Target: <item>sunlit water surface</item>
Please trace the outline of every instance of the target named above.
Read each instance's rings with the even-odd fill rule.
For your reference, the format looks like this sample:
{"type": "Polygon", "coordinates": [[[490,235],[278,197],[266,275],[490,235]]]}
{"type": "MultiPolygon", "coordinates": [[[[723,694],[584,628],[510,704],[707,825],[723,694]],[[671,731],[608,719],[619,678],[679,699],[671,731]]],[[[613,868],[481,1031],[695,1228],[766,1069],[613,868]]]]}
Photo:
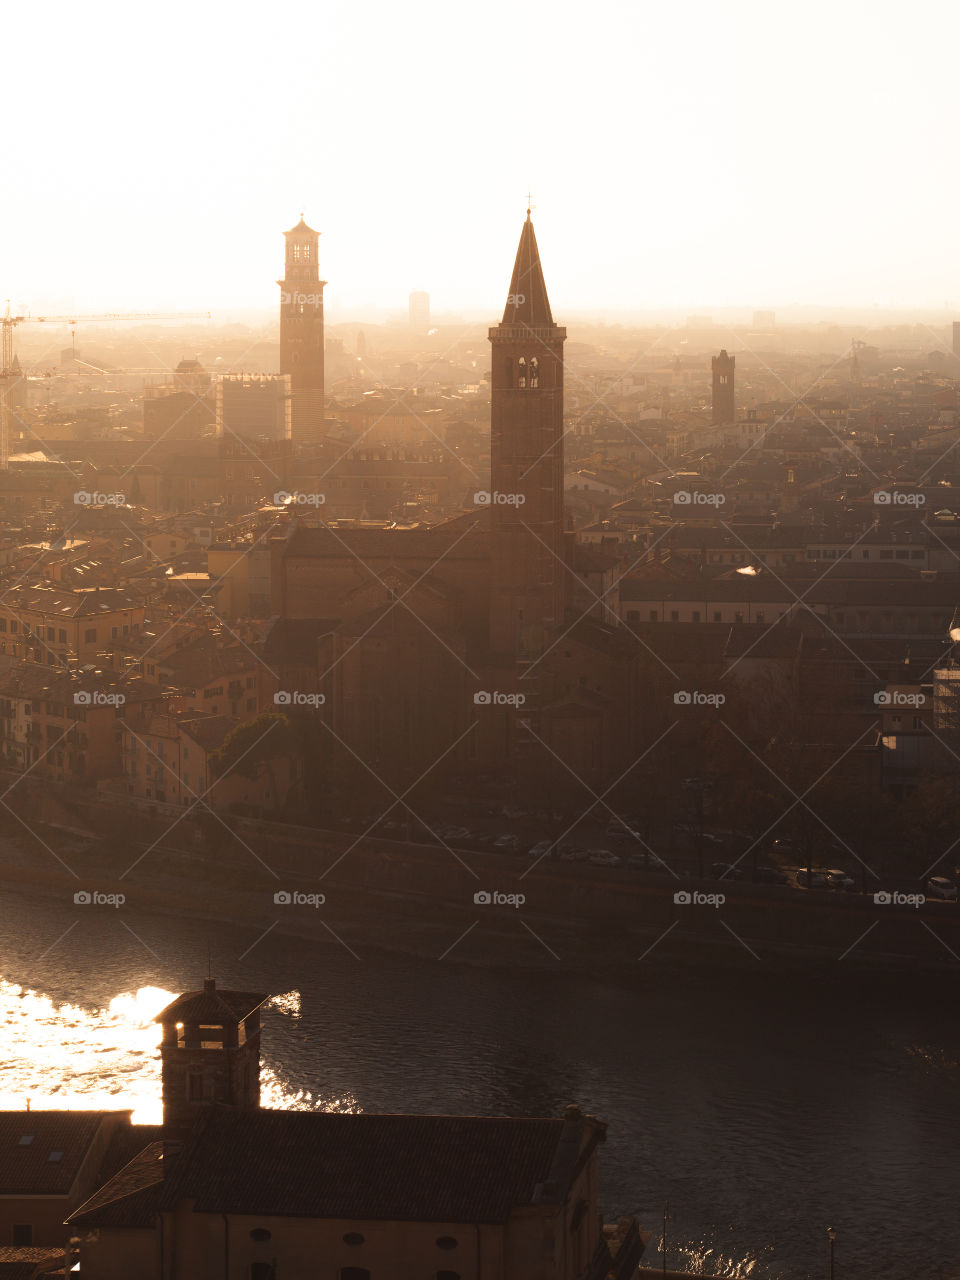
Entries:
{"type": "Polygon", "coordinates": [[[133,1108],[136,1123],[160,1119],[157,1012],[182,990],[196,988],[206,972],[208,946],[219,981],[272,995],[264,1015],[262,1103],[273,1108],[495,1114],[556,1114],[572,1099],[610,1124],[602,1151],[602,1208],[608,1217],[634,1212],[659,1237],[665,1200],[669,1204],[668,1255],[671,1266],[754,1280],[805,1280],[826,1275],[826,1226],[837,1229],[837,1278],[935,1280],[960,1262],[956,1136],[960,1107],[960,1036],[953,1014],[956,980],[871,979],[843,971],[815,981],[778,975],[762,965],[752,972],[639,970],[630,988],[545,973],[471,968],[364,953],[356,960],[330,936],[311,943],[271,933],[240,960],[257,936],[226,924],[207,927],[160,917],[101,915],[63,935],[76,913],[47,901],[7,898],[0,934],[1,1107],[133,1108]]]}

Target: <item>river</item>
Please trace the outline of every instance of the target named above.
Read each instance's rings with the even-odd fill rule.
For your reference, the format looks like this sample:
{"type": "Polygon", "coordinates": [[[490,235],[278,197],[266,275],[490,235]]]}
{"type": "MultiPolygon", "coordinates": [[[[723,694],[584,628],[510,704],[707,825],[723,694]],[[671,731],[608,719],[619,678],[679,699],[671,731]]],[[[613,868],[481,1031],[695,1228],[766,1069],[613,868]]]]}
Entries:
{"type": "Polygon", "coordinates": [[[836,1280],[933,1280],[960,1267],[956,1136],[960,1107],[960,1028],[954,1016],[955,978],[876,977],[837,966],[814,977],[771,969],[675,968],[668,963],[645,962],[619,985],[536,969],[507,971],[456,964],[456,951],[440,963],[346,948],[328,934],[312,943],[275,929],[239,958],[253,941],[225,922],[208,926],[161,915],[92,911],[89,917],[46,898],[7,892],[0,927],[0,1019],[5,1027],[0,1106],[133,1107],[138,1121],[159,1120],[158,1030],[150,1019],[176,993],[199,986],[210,954],[218,982],[272,994],[263,1034],[263,1101],[265,1106],[475,1114],[557,1114],[572,1100],[610,1125],[601,1156],[601,1206],[607,1218],[633,1212],[655,1235],[645,1259],[656,1266],[664,1202],[669,1202],[668,1265],[753,1280],[812,1280],[826,1275],[827,1225],[836,1228],[836,1280]]]}

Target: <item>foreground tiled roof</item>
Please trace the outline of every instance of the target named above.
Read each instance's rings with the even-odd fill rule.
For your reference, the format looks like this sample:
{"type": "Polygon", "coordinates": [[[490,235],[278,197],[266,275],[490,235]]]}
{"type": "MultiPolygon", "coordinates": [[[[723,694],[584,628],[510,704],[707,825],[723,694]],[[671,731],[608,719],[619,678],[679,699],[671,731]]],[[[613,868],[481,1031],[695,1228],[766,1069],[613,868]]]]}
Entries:
{"type": "Polygon", "coordinates": [[[209,1111],[169,1175],[161,1208],[171,1208],[184,1198],[195,1198],[194,1211],[349,1219],[413,1220],[455,1223],[503,1222],[516,1207],[562,1200],[586,1152],[603,1138],[604,1127],[589,1117],[571,1120],[317,1113],[265,1110],[243,1113],[225,1110],[209,1111]]]}
{"type": "Polygon", "coordinates": [[[163,1141],[155,1141],[149,1144],[74,1212],[68,1220],[71,1224],[92,1227],[151,1227],[154,1222],[163,1185],[163,1141]]]}
{"type": "Polygon", "coordinates": [[[203,1022],[211,1024],[228,1019],[241,1020],[262,1005],[269,997],[263,994],[216,988],[213,980],[207,979],[202,990],[184,993],[161,1011],[153,1020],[159,1022],[178,1021],[193,1023],[203,1022]]]}
{"type": "Polygon", "coordinates": [[[68,1193],[105,1116],[130,1113],[91,1111],[1,1111],[0,1116],[0,1195],[64,1195],[68,1193]],[[51,1160],[51,1153],[63,1153],[51,1160]]]}

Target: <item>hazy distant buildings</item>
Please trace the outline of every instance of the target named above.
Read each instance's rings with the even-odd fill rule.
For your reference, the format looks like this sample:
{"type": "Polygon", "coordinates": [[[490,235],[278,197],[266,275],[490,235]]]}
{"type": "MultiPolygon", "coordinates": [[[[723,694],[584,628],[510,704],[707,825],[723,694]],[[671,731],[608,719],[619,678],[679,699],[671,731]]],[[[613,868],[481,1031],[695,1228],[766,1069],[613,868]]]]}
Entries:
{"type": "Polygon", "coordinates": [[[734,380],[735,358],[724,349],[719,355],[712,358],[712,421],[714,425],[729,424],[735,422],[735,387],[734,380]]]}
{"type": "Polygon", "coordinates": [[[771,310],[759,310],[753,312],[752,325],[752,329],[763,331],[775,328],[775,312],[771,310]]]}
{"type": "Polygon", "coordinates": [[[324,409],[324,336],[323,291],[326,282],[320,279],[318,261],[319,233],[310,228],[301,217],[300,223],[284,234],[286,243],[284,279],[280,281],[281,295],[280,372],[289,376],[293,400],[291,421],[293,438],[298,445],[318,441],[323,433],[324,409]]]}
{"type": "Polygon", "coordinates": [[[216,382],[216,434],[220,437],[225,435],[274,440],[288,440],[292,438],[292,423],[293,413],[290,376],[286,374],[231,374],[218,376],[216,382]]]}
{"type": "Polygon", "coordinates": [[[430,323],[430,302],[429,293],[422,291],[412,291],[409,296],[409,321],[412,328],[421,331],[428,330],[430,323]]]}
{"type": "Polygon", "coordinates": [[[195,440],[210,432],[215,420],[211,376],[196,359],[184,359],[179,362],[171,379],[145,385],[143,393],[143,434],[150,439],[195,440]]]}
{"type": "Polygon", "coordinates": [[[960,321],[954,321],[952,325],[952,352],[955,357],[960,357],[960,321]]]}

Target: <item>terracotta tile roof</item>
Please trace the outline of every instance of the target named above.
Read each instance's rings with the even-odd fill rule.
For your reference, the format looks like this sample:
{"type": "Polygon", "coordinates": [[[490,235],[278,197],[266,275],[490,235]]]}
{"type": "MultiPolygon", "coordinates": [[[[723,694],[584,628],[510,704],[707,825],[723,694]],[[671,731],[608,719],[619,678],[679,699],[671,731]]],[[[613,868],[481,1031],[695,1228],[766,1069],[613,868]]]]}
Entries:
{"type": "Polygon", "coordinates": [[[67,1220],[70,1224],[88,1227],[150,1227],[154,1225],[158,1206],[163,1187],[163,1141],[154,1141],[149,1144],[75,1211],[67,1220]]]}
{"type": "Polygon", "coordinates": [[[105,1117],[122,1113],[91,1111],[21,1111],[0,1111],[0,1195],[67,1195],[105,1117]]]}
{"type": "Polygon", "coordinates": [[[215,989],[215,979],[206,979],[203,990],[183,993],[155,1017],[154,1021],[161,1022],[173,1021],[214,1023],[218,1020],[241,1020],[261,1006],[270,997],[257,993],[215,989]]]}
{"type": "Polygon", "coordinates": [[[195,1198],[194,1211],[348,1219],[415,1220],[454,1223],[503,1222],[514,1208],[563,1200],[587,1152],[603,1139],[604,1126],[587,1116],[575,1120],[318,1113],[261,1110],[245,1113],[211,1109],[168,1176],[161,1208],[171,1208],[184,1198],[195,1198]]]}

